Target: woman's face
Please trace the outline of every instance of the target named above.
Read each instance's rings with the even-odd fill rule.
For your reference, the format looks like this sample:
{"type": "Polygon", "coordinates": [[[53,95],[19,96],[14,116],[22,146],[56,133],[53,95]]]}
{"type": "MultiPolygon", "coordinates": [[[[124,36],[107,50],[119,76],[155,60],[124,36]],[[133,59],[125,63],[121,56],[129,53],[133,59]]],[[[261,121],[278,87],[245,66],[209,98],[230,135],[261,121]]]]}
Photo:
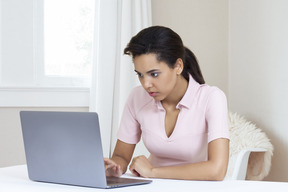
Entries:
{"type": "Polygon", "coordinates": [[[137,74],[140,82],[143,87],[149,94],[152,97],[156,100],[161,101],[163,100],[172,93],[175,88],[177,80],[177,76],[178,72],[177,67],[171,68],[164,62],[159,62],[157,59],[157,55],[152,53],[148,54],[144,54],[139,56],[134,57],[134,63],[135,71],[137,74]]]}

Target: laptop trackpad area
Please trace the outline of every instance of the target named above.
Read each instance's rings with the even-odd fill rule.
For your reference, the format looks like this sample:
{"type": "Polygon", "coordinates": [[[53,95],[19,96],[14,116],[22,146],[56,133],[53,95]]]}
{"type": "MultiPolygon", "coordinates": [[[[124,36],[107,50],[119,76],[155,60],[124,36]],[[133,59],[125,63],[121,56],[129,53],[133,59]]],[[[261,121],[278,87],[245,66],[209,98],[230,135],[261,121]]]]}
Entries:
{"type": "Polygon", "coordinates": [[[108,177],[106,178],[107,180],[107,186],[112,187],[117,187],[133,185],[137,185],[150,183],[153,181],[149,180],[139,179],[134,179],[119,177],[108,177]]]}

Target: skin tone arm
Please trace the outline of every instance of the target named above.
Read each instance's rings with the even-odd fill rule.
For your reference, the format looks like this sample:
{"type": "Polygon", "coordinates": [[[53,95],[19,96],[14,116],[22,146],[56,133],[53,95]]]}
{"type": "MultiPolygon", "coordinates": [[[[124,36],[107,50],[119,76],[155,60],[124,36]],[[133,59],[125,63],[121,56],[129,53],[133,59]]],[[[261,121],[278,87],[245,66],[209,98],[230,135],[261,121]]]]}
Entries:
{"type": "Polygon", "coordinates": [[[146,157],[144,156],[135,157],[131,163],[130,170],[132,173],[136,171],[141,177],[158,178],[180,179],[187,180],[223,180],[226,174],[229,156],[229,139],[218,139],[211,141],[208,145],[208,161],[193,164],[189,164],[180,166],[162,167],[157,168],[152,166],[146,157]]]}
{"type": "MultiPolygon", "coordinates": [[[[229,139],[216,139],[208,144],[208,161],[193,164],[189,164],[180,166],[162,167],[153,167],[145,156],[140,156],[133,159],[130,167],[130,171],[134,174],[138,176],[153,178],[168,178],[172,179],[195,180],[223,180],[226,174],[229,156],[229,139]]],[[[105,163],[106,173],[107,176],[120,176],[126,172],[129,163],[132,157],[135,148],[135,144],[128,144],[118,140],[112,157],[111,159],[104,159],[105,163]]]]}
{"type": "Polygon", "coordinates": [[[134,144],[130,144],[117,140],[117,141],[114,152],[111,159],[105,158],[104,159],[106,174],[108,176],[114,176],[118,177],[122,175],[122,174],[126,172],[128,165],[130,162],[136,145],[134,144]]]}

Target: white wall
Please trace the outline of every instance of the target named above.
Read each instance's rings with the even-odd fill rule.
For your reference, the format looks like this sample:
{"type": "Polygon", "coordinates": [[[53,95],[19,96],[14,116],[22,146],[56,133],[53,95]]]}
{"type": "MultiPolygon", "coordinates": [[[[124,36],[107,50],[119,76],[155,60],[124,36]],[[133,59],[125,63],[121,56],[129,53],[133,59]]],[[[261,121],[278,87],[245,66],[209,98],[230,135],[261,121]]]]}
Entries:
{"type": "Polygon", "coordinates": [[[266,132],[275,148],[275,152],[272,161],[272,169],[271,173],[265,180],[282,181],[288,181],[288,131],[287,127],[288,87],[288,78],[287,74],[288,70],[288,21],[287,23],[288,14],[287,10],[288,6],[288,1],[284,0],[268,0],[264,1],[260,0],[230,0],[230,38],[229,87],[230,108],[234,111],[238,112],[254,122],[266,132]]]}

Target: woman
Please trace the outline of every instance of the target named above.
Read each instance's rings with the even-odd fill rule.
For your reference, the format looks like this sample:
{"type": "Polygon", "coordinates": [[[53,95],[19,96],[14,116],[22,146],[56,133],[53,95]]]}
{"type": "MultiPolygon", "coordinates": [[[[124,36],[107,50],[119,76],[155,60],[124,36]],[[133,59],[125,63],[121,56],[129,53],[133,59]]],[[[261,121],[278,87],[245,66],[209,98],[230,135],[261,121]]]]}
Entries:
{"type": "Polygon", "coordinates": [[[226,173],[229,155],[229,139],[226,98],[223,92],[217,88],[206,85],[199,66],[194,55],[189,49],[184,47],[181,38],[175,32],[168,28],[159,26],[153,26],[143,30],[133,37],[125,49],[123,53],[132,56],[136,73],[142,86],[137,87],[132,91],[124,109],[118,134],[118,138],[113,155],[111,159],[105,159],[106,176],[120,176],[125,173],[130,162],[136,145],[142,136],[143,142],[151,155],[148,159],[144,156],[134,157],[131,163],[129,171],[138,176],[153,178],[163,178],[193,180],[223,180],[226,173]]]}

